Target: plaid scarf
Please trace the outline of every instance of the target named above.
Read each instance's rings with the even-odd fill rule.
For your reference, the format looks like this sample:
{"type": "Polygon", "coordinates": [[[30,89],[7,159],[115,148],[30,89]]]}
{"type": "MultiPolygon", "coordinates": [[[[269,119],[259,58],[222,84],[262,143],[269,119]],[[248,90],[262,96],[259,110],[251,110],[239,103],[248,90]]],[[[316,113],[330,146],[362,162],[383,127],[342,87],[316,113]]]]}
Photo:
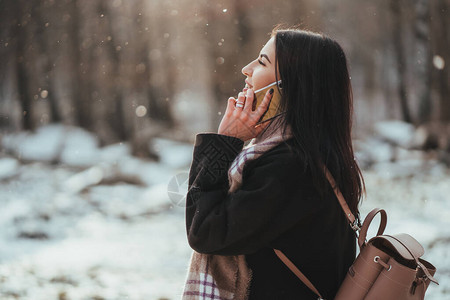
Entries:
{"type": "MultiPolygon", "coordinates": [[[[246,265],[245,255],[225,256],[220,255],[204,254],[193,251],[190,261],[189,270],[187,275],[183,293],[182,300],[244,300],[248,299],[250,286],[252,275],[252,270],[246,265]]],[[[283,137],[280,126],[272,126],[276,122],[272,121],[270,125],[257,137],[252,140],[237,156],[230,166],[228,173],[228,178],[230,187],[227,193],[232,193],[238,189],[242,183],[242,173],[246,162],[257,158],[264,153],[290,137],[291,135],[289,128],[283,137]]]]}

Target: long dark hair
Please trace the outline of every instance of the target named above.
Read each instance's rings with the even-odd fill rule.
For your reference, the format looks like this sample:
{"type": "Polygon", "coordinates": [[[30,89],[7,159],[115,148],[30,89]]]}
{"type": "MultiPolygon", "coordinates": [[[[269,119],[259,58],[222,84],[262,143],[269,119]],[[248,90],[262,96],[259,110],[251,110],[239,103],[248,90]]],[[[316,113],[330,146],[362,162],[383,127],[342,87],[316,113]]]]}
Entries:
{"type": "Polygon", "coordinates": [[[293,150],[305,163],[305,168],[310,168],[313,182],[319,192],[323,197],[329,185],[320,163],[325,164],[329,169],[354,215],[359,222],[359,213],[358,206],[365,188],[364,179],[354,157],[351,135],[353,104],[351,84],[345,54],[338,43],[325,35],[308,31],[296,29],[283,29],[275,28],[271,34],[275,38],[276,52],[275,67],[280,73],[275,76],[277,81],[281,79],[281,108],[285,113],[281,125],[290,125],[294,144],[293,150]]]}

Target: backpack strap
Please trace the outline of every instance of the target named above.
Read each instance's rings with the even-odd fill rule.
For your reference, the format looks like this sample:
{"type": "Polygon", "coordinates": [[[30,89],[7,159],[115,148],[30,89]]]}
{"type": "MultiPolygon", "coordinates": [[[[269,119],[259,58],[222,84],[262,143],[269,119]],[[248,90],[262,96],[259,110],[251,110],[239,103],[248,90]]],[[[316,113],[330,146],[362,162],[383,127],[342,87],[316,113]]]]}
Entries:
{"type": "Polygon", "coordinates": [[[318,300],[325,300],[314,286],[308,279],[281,251],[277,249],[274,249],[275,253],[296,276],[311,290],[319,297],[318,300]]]}
{"type": "Polygon", "coordinates": [[[358,234],[361,228],[357,221],[355,217],[348,206],[348,205],[333,177],[327,167],[324,164],[324,171],[327,178],[330,183],[342,209],[344,212],[346,216],[351,228],[358,234]]]}
{"type": "Polygon", "coordinates": [[[369,213],[366,217],[361,228],[360,233],[358,239],[358,244],[360,249],[366,245],[366,238],[368,229],[372,221],[376,214],[380,213],[380,223],[379,228],[377,232],[377,236],[383,234],[386,227],[387,221],[387,215],[386,211],[380,208],[376,208],[369,212],[369,213]]]}

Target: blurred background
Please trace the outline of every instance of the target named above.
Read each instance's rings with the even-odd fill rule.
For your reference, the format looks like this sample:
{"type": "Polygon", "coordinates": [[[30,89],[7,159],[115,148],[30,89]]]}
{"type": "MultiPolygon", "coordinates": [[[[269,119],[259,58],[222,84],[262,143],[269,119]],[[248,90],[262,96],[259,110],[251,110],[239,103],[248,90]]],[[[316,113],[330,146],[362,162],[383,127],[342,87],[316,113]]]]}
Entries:
{"type": "Polygon", "coordinates": [[[362,217],[375,206],[386,208],[389,216],[387,233],[410,232],[426,249],[424,257],[438,268],[436,277],[442,284],[429,287],[428,299],[446,299],[450,297],[450,171],[450,0],[341,0],[217,1],[195,0],[0,0],[0,299],[180,299],[191,252],[185,236],[183,199],[195,135],[199,132],[216,132],[228,99],[242,89],[245,79],[240,69],[257,56],[274,26],[281,23],[323,33],[337,40],[346,52],[350,68],[354,99],[353,137],[356,156],[366,180],[367,195],[361,206],[362,217]]]}

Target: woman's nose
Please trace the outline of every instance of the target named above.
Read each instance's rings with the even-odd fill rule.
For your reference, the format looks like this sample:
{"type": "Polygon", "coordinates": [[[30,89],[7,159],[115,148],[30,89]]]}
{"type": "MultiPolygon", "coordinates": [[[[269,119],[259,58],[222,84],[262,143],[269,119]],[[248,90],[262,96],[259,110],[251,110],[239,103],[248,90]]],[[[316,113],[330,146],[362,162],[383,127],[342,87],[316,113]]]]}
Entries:
{"type": "Polygon", "coordinates": [[[250,68],[251,63],[247,64],[247,65],[243,67],[241,71],[243,75],[250,77],[251,77],[251,66],[250,68]]]}

